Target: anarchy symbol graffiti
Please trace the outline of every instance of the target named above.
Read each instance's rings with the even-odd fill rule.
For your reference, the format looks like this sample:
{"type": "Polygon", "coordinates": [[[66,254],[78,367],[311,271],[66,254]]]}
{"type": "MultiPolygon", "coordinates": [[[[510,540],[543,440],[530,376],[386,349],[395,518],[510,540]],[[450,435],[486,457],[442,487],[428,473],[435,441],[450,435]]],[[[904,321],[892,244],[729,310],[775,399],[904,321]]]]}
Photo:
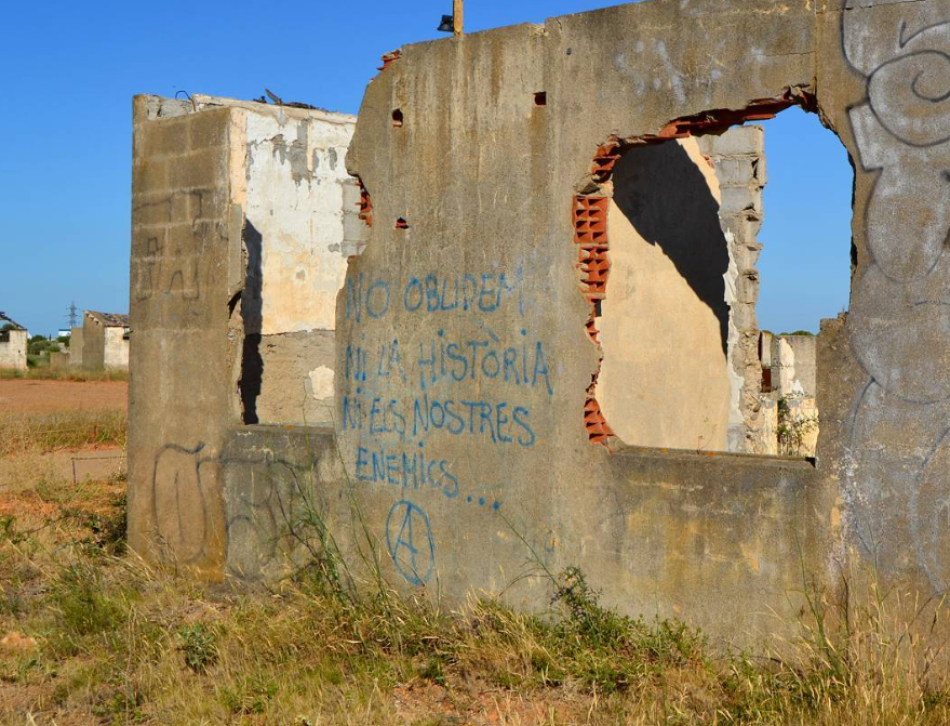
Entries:
{"type": "Polygon", "coordinates": [[[434,569],[435,557],[435,549],[431,526],[427,514],[417,505],[408,501],[400,501],[391,508],[386,523],[388,549],[396,569],[409,582],[415,585],[421,585],[428,581],[434,569]]]}

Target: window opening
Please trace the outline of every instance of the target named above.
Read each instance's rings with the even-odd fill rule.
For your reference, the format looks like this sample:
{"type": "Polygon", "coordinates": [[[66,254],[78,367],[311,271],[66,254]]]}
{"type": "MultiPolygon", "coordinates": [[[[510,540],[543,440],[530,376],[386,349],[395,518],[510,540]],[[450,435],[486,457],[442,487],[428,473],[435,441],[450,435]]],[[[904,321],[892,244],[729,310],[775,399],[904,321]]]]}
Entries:
{"type": "Polygon", "coordinates": [[[821,424],[817,407],[817,336],[821,318],[834,317],[846,307],[850,286],[850,228],[853,175],[844,146],[816,118],[797,107],[773,121],[768,119],[799,100],[788,96],[780,102],[754,104],[745,112],[715,112],[669,125],[661,138],[630,140],[611,139],[596,151],[590,176],[574,205],[575,239],[584,293],[592,307],[587,332],[602,353],[601,365],[589,389],[584,418],[591,441],[661,448],[801,457],[813,457],[821,424]]]}

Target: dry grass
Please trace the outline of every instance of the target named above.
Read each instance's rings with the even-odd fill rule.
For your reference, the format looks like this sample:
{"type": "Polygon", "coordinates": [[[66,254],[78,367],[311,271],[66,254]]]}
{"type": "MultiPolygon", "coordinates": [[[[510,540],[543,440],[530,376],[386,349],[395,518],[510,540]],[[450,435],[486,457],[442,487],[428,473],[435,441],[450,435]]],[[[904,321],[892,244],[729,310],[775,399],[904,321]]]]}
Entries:
{"type": "Polygon", "coordinates": [[[52,370],[47,366],[19,370],[8,368],[0,368],[0,379],[54,380],[76,382],[95,382],[128,381],[129,377],[128,371],[105,371],[91,372],[76,368],[68,368],[60,370],[52,370]]]}
{"type": "Polygon", "coordinates": [[[454,724],[819,724],[847,726],[950,723],[950,707],[944,681],[928,667],[936,655],[909,633],[901,604],[871,588],[867,606],[847,608],[846,626],[830,634],[831,607],[816,596],[795,666],[780,659],[709,656],[701,635],[678,623],[631,621],[600,607],[578,570],[563,573],[549,619],[522,616],[491,600],[476,600],[452,613],[422,602],[401,600],[383,587],[344,592],[315,573],[305,573],[276,589],[242,592],[194,583],[151,569],[123,549],[125,512],[120,480],[87,485],[81,490],[43,480],[42,500],[55,505],[55,511],[26,510],[0,519],[0,635],[18,633],[0,652],[0,724],[288,724],[412,724],[430,726],[454,724]]]}
{"type": "Polygon", "coordinates": [[[105,411],[69,411],[41,414],[7,414],[0,412],[0,457],[38,451],[42,452],[91,446],[117,445],[124,446],[127,432],[127,419],[125,410],[109,410],[105,411]]]}

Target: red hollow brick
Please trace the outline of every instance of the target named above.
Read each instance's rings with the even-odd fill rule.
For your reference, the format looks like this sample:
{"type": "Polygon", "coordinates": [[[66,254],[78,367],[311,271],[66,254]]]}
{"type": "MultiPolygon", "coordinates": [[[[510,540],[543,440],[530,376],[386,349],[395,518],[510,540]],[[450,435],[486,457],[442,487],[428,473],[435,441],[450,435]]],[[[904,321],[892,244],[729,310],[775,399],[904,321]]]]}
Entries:
{"type": "Polygon", "coordinates": [[[381,58],[383,65],[377,68],[380,71],[384,71],[393,63],[401,57],[401,50],[396,50],[386,54],[384,54],[381,58]]]}
{"type": "MultiPolygon", "coordinates": [[[[575,266],[580,270],[580,291],[591,305],[591,313],[585,326],[588,337],[599,348],[599,332],[596,327],[596,319],[599,314],[600,301],[605,299],[610,266],[607,221],[610,199],[602,196],[575,196],[573,206],[574,242],[578,247],[578,261],[575,266]]],[[[597,374],[594,375],[585,404],[584,421],[590,443],[607,445],[613,434],[594,396],[597,374]]],[[[619,141],[613,139],[599,148],[591,171],[595,179],[602,182],[608,179],[620,154],[619,141]]]]}

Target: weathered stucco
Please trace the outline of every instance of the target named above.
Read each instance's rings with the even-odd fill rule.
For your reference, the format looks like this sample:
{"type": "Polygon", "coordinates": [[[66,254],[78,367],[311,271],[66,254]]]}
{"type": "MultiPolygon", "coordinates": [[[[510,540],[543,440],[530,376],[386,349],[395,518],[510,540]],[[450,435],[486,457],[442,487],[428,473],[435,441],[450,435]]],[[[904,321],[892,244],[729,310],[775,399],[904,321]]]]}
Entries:
{"type": "MultiPolygon", "coordinates": [[[[950,457],[945,422],[950,412],[950,262],[945,254],[948,145],[945,52],[950,4],[942,1],[658,0],[405,47],[369,86],[345,165],[365,192],[342,194],[373,225],[357,233],[352,215],[342,221],[355,250],[336,307],[334,429],[243,426],[234,391],[246,370],[246,329],[228,305],[253,276],[228,206],[241,196],[245,157],[228,146],[249,128],[235,109],[205,110],[183,118],[145,122],[147,101],[137,101],[133,262],[133,377],[130,443],[130,530],[133,547],[157,559],[192,564],[212,576],[269,577],[286,567],[287,531],[308,492],[347,554],[371,544],[391,581],[457,600],[473,591],[503,592],[515,605],[543,609],[550,600],[550,581],[522,574],[579,565],[607,602],[626,613],[682,617],[734,642],[794,628],[805,578],[834,589],[846,564],[877,567],[882,577],[930,596],[950,582],[950,457]],[[856,161],[853,304],[849,316],[823,324],[816,388],[822,420],[815,462],[632,448],[613,437],[611,405],[600,407],[595,386],[605,351],[596,343],[628,265],[622,247],[611,270],[610,202],[601,189],[634,145],[691,136],[715,148],[728,125],[779,111],[794,102],[819,113],[856,161]]],[[[731,378],[715,399],[728,399],[727,445],[740,451],[774,420],[755,404],[761,374],[754,311],[762,180],[751,166],[727,186],[727,154],[707,151],[720,180],[720,229],[730,245],[726,276],[731,378]]],[[[326,392],[328,375],[307,376],[326,392]]]]}
{"type": "Polygon", "coordinates": [[[354,180],[347,174],[343,162],[356,119],[341,114],[263,106],[245,108],[244,152],[245,158],[246,192],[241,202],[245,219],[244,240],[249,265],[259,265],[259,270],[250,270],[241,305],[245,334],[262,336],[251,356],[257,356],[261,370],[260,392],[252,402],[246,399],[244,408],[253,405],[253,423],[326,423],[332,421],[332,394],[313,389],[311,375],[334,367],[333,335],[337,294],[344,284],[347,251],[344,239],[344,197],[347,187],[354,188],[354,180]]]}
{"type": "Polygon", "coordinates": [[[342,287],[346,269],[343,252],[343,185],[353,183],[342,164],[354,127],[353,118],[342,116],[331,122],[304,117],[280,119],[278,111],[247,113],[247,182],[246,221],[262,238],[263,307],[260,332],[265,335],[293,332],[334,329],[336,295],[342,287]]]}

